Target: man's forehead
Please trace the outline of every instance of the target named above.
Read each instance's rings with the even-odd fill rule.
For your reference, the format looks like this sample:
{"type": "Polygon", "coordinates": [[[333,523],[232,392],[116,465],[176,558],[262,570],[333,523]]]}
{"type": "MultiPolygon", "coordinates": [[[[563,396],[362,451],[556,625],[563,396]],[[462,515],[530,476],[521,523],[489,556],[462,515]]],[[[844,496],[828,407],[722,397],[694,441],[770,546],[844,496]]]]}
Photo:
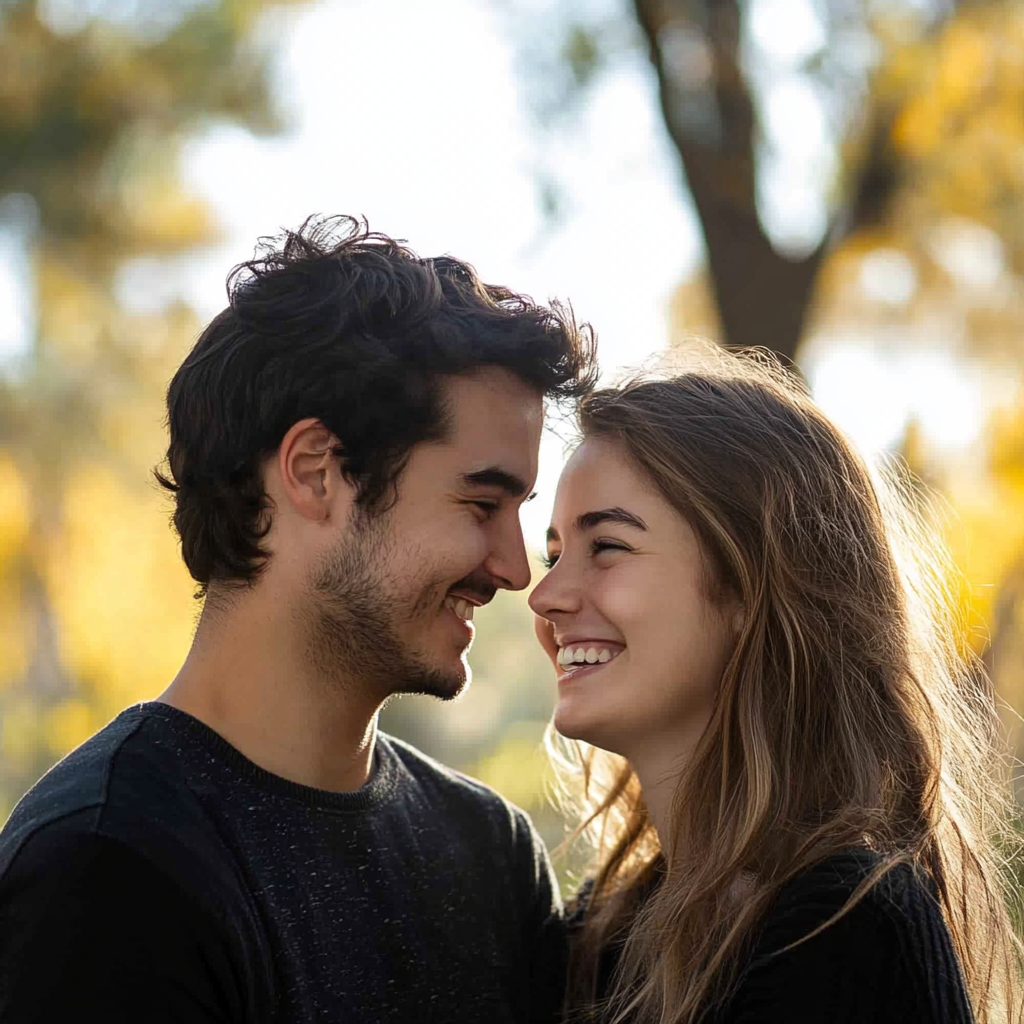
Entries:
{"type": "Polygon", "coordinates": [[[509,371],[499,367],[485,367],[471,373],[446,379],[443,386],[448,413],[456,420],[506,420],[510,425],[523,423],[534,424],[543,420],[543,396],[541,392],[517,377],[509,371]]]}
{"type": "Polygon", "coordinates": [[[447,429],[444,437],[435,442],[443,453],[446,475],[453,473],[460,485],[497,488],[505,493],[523,496],[532,488],[537,472],[540,439],[543,427],[543,397],[507,371],[491,368],[463,378],[455,378],[447,382],[447,429]]]}
{"type": "Polygon", "coordinates": [[[459,473],[476,482],[488,481],[493,484],[501,484],[502,478],[514,477],[530,481],[536,476],[541,431],[521,418],[516,423],[497,416],[484,419],[475,424],[463,424],[461,429],[451,431],[443,443],[448,447],[451,460],[459,473]]]}

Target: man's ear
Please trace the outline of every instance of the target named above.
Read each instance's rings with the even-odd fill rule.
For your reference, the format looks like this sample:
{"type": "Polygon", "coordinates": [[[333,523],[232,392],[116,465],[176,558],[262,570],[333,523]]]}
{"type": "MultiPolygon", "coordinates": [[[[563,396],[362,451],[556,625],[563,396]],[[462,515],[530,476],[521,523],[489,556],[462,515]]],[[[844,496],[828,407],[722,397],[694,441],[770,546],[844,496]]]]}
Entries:
{"type": "Polygon", "coordinates": [[[316,521],[323,521],[342,512],[346,514],[355,497],[355,490],[340,472],[337,451],[340,441],[319,419],[308,418],[296,422],[283,437],[276,456],[277,469],[284,494],[296,511],[305,518],[316,521]]]}

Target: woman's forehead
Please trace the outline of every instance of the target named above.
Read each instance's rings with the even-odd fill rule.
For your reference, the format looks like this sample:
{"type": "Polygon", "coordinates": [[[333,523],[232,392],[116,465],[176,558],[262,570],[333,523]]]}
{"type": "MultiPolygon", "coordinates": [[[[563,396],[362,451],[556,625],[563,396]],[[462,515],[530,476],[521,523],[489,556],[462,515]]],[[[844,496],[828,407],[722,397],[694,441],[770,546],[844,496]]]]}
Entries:
{"type": "Polygon", "coordinates": [[[559,482],[552,515],[552,528],[557,535],[563,535],[580,517],[597,510],[612,508],[627,510],[643,521],[652,524],[678,518],[677,514],[641,471],[631,462],[628,451],[619,443],[602,438],[587,438],[575,451],[567,462],[559,482]]]}

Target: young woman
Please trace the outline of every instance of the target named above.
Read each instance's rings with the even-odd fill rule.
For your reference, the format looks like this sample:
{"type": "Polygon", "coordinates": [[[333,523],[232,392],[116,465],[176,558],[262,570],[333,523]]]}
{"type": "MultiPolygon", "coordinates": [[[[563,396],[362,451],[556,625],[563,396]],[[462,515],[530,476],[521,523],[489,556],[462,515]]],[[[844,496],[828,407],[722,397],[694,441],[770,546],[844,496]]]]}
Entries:
{"type": "Polygon", "coordinates": [[[560,480],[549,541],[550,571],[531,594],[540,639],[556,666],[559,696],[553,724],[574,754],[580,830],[595,839],[595,861],[580,900],[568,995],[569,1019],[650,1024],[798,1024],[844,1022],[951,1024],[1021,1020],[1019,961],[1007,911],[1005,764],[1000,755],[992,694],[966,646],[938,545],[914,510],[915,497],[871,471],[796,382],[760,356],[707,353],[696,367],[672,379],[638,381],[592,395],[581,407],[582,440],[560,480]]]}

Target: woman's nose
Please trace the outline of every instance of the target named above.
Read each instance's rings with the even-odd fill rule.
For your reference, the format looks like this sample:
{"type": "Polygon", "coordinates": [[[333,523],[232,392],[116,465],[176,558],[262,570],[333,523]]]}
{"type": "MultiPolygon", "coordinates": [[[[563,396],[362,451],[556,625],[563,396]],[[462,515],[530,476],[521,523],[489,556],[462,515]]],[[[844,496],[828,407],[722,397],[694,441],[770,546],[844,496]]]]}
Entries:
{"type": "Polygon", "coordinates": [[[579,588],[575,585],[568,571],[557,563],[536,585],[529,596],[528,603],[535,614],[553,622],[561,614],[570,614],[579,610],[580,604],[579,588]]]}

